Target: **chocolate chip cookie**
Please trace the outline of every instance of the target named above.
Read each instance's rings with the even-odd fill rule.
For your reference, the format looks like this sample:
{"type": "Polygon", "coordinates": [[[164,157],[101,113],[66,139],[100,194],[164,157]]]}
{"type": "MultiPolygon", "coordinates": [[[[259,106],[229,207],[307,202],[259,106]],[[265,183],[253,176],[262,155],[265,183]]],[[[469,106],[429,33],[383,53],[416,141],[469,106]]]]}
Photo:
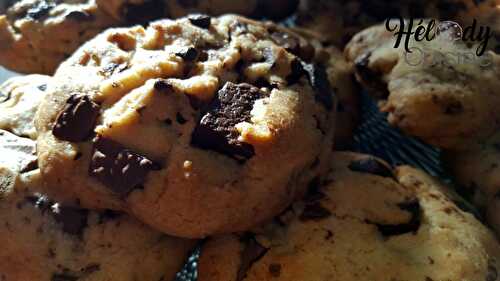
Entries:
{"type": "Polygon", "coordinates": [[[336,153],[331,174],[322,185],[312,185],[305,198],[271,222],[251,232],[239,235],[229,235],[213,237],[203,247],[199,265],[199,281],[224,280],[228,281],[273,280],[323,280],[336,281],[363,280],[372,281],[405,280],[497,280],[500,267],[500,246],[493,234],[470,214],[459,209],[453,202],[442,185],[424,173],[409,167],[400,167],[394,170],[385,163],[370,156],[348,153],[336,153]]]}
{"type": "Polygon", "coordinates": [[[336,150],[346,150],[352,147],[354,133],[360,122],[360,110],[359,87],[355,82],[353,66],[345,60],[342,54],[337,48],[331,46],[323,50],[327,57],[321,58],[321,54],[317,59],[326,59],[327,63],[327,71],[330,82],[333,87],[338,99],[336,120],[335,125],[335,131],[334,146],[336,150]]]}
{"type": "Polygon", "coordinates": [[[17,135],[36,139],[36,131],[34,125],[34,117],[40,103],[44,96],[51,77],[43,75],[30,75],[11,78],[0,85],[0,129],[7,130],[17,135]]]}
{"type": "Polygon", "coordinates": [[[335,123],[335,131],[334,146],[336,150],[347,150],[351,148],[353,143],[353,138],[354,132],[360,121],[360,104],[359,95],[360,89],[355,80],[353,67],[344,57],[340,49],[331,45],[325,46],[322,43],[322,37],[311,30],[298,27],[293,27],[293,31],[298,33],[306,39],[310,45],[309,47],[314,49],[314,56],[313,60],[317,63],[325,66],[329,81],[332,86],[338,100],[337,107],[337,113],[335,123]]]}
{"type": "Polygon", "coordinates": [[[463,192],[467,195],[484,211],[486,219],[500,236],[500,144],[500,135],[496,134],[495,136],[479,144],[472,146],[467,150],[461,151],[445,151],[443,159],[444,163],[450,173],[462,189],[463,192]]]}
{"type": "Polygon", "coordinates": [[[170,234],[186,237],[203,237],[210,234],[242,230],[273,217],[304,192],[309,182],[326,171],[331,148],[336,101],[324,66],[309,62],[314,56],[314,48],[307,47],[307,40],[292,32],[270,23],[260,23],[236,16],[211,17],[203,15],[194,15],[185,18],[155,22],[144,28],[140,26],[108,30],[83,46],[58,69],[49,92],[39,109],[36,122],[41,170],[50,186],[55,186],[51,195],[92,208],[116,208],[128,211],[147,223],[170,234]]]}
{"type": "Polygon", "coordinates": [[[0,64],[17,72],[51,74],[56,68],[59,63],[71,55],[73,51],[86,41],[107,27],[119,24],[120,22],[107,14],[104,10],[97,6],[94,0],[62,1],[30,0],[24,0],[16,3],[7,10],[6,14],[0,16],[0,64]]]}
{"type": "Polygon", "coordinates": [[[0,130],[0,166],[4,167],[12,171],[21,173],[31,171],[38,168],[36,150],[36,142],[28,138],[22,138],[4,130],[0,130]]]}
{"type": "Polygon", "coordinates": [[[467,15],[471,15],[466,18],[472,18],[473,14],[477,14],[486,9],[482,7],[485,7],[498,4],[496,0],[479,1],[469,0],[434,0],[430,1],[410,0],[395,1],[379,0],[375,1],[369,0],[301,0],[295,19],[295,24],[313,30],[322,35],[324,43],[334,44],[338,46],[344,46],[355,34],[368,27],[383,22],[387,19],[397,17],[430,18],[459,21],[467,15]]]}
{"type": "Polygon", "coordinates": [[[39,172],[35,171],[21,175],[0,167],[0,216],[2,223],[0,227],[0,237],[4,244],[0,253],[0,280],[38,280],[42,281],[69,280],[173,280],[196,242],[167,236],[148,227],[127,215],[111,211],[91,211],[58,203],[37,192],[38,186],[42,184],[39,172]]]}
{"type": "Polygon", "coordinates": [[[388,122],[410,135],[415,136],[429,143],[445,149],[461,149],[490,136],[499,129],[500,114],[497,109],[500,104],[500,96],[497,92],[500,82],[497,78],[500,71],[500,60],[498,55],[488,50],[481,56],[476,56],[477,44],[470,47],[460,41],[448,40],[446,36],[439,36],[429,42],[425,40],[418,42],[411,38],[409,45],[410,53],[405,50],[404,42],[395,49],[396,36],[386,30],[385,24],[369,28],[356,35],[345,49],[346,56],[355,66],[358,79],[369,89],[374,96],[382,99],[380,106],[381,110],[388,113],[388,122]]]}

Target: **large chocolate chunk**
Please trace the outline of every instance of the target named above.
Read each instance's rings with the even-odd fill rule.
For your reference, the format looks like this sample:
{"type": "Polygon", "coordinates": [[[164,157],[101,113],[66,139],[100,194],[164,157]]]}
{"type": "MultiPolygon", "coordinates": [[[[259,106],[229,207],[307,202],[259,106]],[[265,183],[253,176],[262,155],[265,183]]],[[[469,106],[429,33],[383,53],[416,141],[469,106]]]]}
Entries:
{"type": "Polygon", "coordinates": [[[246,242],[246,246],[241,255],[241,263],[238,272],[236,281],[240,281],[245,278],[248,271],[254,263],[263,257],[267,253],[267,249],[262,246],[256,241],[254,237],[250,237],[246,242]]]}
{"type": "Polygon", "coordinates": [[[401,203],[397,205],[400,209],[410,213],[411,217],[407,223],[399,224],[381,224],[375,223],[380,233],[385,237],[401,235],[409,233],[416,233],[420,227],[421,221],[421,208],[418,200],[417,199],[407,202],[401,203]]]}
{"type": "Polygon", "coordinates": [[[195,128],[192,134],[191,145],[204,149],[213,150],[243,161],[250,158],[255,154],[253,147],[249,144],[237,141],[239,134],[235,127],[235,125],[241,122],[250,121],[250,112],[252,109],[255,101],[262,97],[261,93],[258,88],[246,83],[236,84],[231,82],[227,82],[222,89],[219,90],[214,100],[213,100],[195,128]]]}
{"type": "Polygon", "coordinates": [[[94,139],[94,149],[92,158],[89,169],[90,176],[94,177],[112,191],[120,195],[126,195],[134,189],[142,188],[148,174],[151,170],[159,170],[160,166],[144,156],[127,149],[117,142],[99,136],[94,139]]]}
{"type": "Polygon", "coordinates": [[[198,56],[198,52],[195,48],[191,47],[184,47],[186,48],[182,48],[179,52],[175,53],[177,57],[178,56],[181,57],[183,60],[188,61],[194,61],[196,60],[198,56]]]}
{"type": "Polygon", "coordinates": [[[193,15],[189,15],[188,18],[191,23],[192,24],[201,28],[207,29],[210,27],[211,21],[211,17],[207,15],[199,14],[191,14],[193,15]]]}
{"type": "Polygon", "coordinates": [[[75,95],[70,96],[64,108],[60,113],[53,128],[53,133],[58,139],[73,142],[80,142],[88,139],[92,134],[95,123],[99,114],[99,105],[94,102],[86,95],[75,95]]]}
{"type": "Polygon", "coordinates": [[[348,168],[353,171],[358,172],[371,174],[376,175],[383,177],[392,177],[393,175],[392,171],[389,167],[378,160],[372,157],[362,159],[353,161],[349,164],[348,168]]]}
{"type": "Polygon", "coordinates": [[[329,111],[333,110],[334,104],[333,97],[334,93],[329,81],[325,68],[321,65],[313,64],[302,63],[303,68],[309,79],[309,81],[315,93],[315,100],[323,105],[329,111]]]}

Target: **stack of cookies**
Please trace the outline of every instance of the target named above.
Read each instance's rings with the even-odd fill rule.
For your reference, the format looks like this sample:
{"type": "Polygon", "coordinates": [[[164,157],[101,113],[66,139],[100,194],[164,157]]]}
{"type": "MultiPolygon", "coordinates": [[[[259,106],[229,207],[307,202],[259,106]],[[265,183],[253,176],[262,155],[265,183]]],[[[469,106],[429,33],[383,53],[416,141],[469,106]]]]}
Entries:
{"type": "MultiPolygon", "coordinates": [[[[487,222],[500,231],[498,194],[495,134],[498,129],[500,98],[496,96],[497,54],[490,50],[494,65],[490,68],[468,67],[435,68],[423,64],[414,69],[403,63],[404,49],[393,49],[394,37],[378,22],[393,15],[462,18],[464,22],[482,11],[489,15],[481,20],[486,23],[499,11],[491,0],[481,4],[462,0],[452,1],[453,13],[440,1],[402,1],[419,9],[393,4],[382,10],[384,1],[234,1],[209,0],[191,1],[146,0],[142,1],[61,1],[25,0],[12,4],[0,18],[0,64],[27,75],[11,78],[0,86],[0,236],[5,242],[0,255],[0,281],[173,281],[196,245],[201,245],[198,273],[199,281],[383,281],[500,280],[500,245],[497,237],[449,186],[411,166],[393,166],[373,156],[351,152],[360,111],[358,93],[365,90],[377,98],[390,123],[402,131],[447,151],[447,162],[460,184],[474,187],[476,203],[488,213],[487,222]],[[290,16],[285,25],[272,22],[290,16]],[[492,160],[482,164],[482,157],[492,160]]],[[[468,46],[447,44],[451,51],[468,46]]]]}

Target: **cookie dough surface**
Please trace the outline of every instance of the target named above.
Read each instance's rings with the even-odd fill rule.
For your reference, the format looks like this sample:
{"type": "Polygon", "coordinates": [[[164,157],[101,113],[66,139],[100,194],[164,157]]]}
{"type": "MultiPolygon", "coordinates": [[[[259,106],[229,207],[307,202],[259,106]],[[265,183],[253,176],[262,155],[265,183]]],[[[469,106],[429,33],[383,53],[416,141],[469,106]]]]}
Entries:
{"type": "Polygon", "coordinates": [[[17,72],[30,73],[52,74],[59,63],[71,55],[73,51],[86,41],[107,27],[119,24],[119,21],[110,16],[102,9],[97,6],[94,0],[62,1],[58,2],[41,0],[24,0],[16,3],[7,10],[6,14],[0,16],[0,62],[4,66],[17,72]]]}
{"type": "Polygon", "coordinates": [[[213,237],[204,245],[199,264],[199,281],[222,280],[237,281],[268,280],[339,280],[343,281],[354,280],[380,281],[395,280],[497,280],[500,266],[500,246],[491,232],[470,214],[461,210],[454,204],[445,187],[424,173],[409,167],[400,167],[394,170],[384,163],[370,156],[348,153],[336,153],[332,171],[324,185],[311,189],[303,201],[295,205],[272,222],[246,234],[213,237]]]}
{"type": "Polygon", "coordinates": [[[43,75],[34,75],[30,75],[11,78],[0,85],[0,129],[7,130],[17,135],[36,139],[37,135],[34,125],[34,117],[39,105],[45,94],[46,89],[51,77],[43,75]]]}
{"type": "Polygon", "coordinates": [[[0,276],[2,280],[38,280],[43,281],[66,280],[144,280],[152,281],[173,279],[184,263],[195,242],[170,237],[155,231],[125,214],[109,211],[96,212],[69,206],[56,202],[37,192],[42,184],[39,171],[17,174],[2,167],[0,171],[0,216],[2,223],[0,227],[0,238],[5,243],[0,254],[0,276]]]}
{"type": "Polygon", "coordinates": [[[497,92],[500,82],[497,78],[500,70],[500,60],[497,54],[487,50],[482,56],[475,56],[476,46],[469,48],[460,41],[446,40],[446,36],[438,37],[430,42],[425,41],[418,42],[411,40],[409,45],[413,53],[406,52],[402,43],[398,48],[394,48],[395,38],[392,33],[388,32],[384,24],[366,29],[355,36],[345,49],[346,56],[355,66],[358,78],[366,87],[371,89],[374,96],[382,99],[380,106],[381,110],[388,113],[388,122],[410,135],[418,137],[430,144],[449,149],[461,149],[490,136],[497,130],[500,123],[500,115],[497,109],[500,102],[500,96],[497,92]],[[451,58],[439,54],[458,54],[451,58]],[[470,57],[464,61],[462,54],[470,57]]]}
{"type": "Polygon", "coordinates": [[[138,27],[108,30],[86,44],[59,68],[37,115],[38,144],[42,172],[49,183],[59,183],[60,190],[53,190],[53,195],[90,207],[124,209],[151,225],[173,235],[200,237],[215,233],[243,230],[279,213],[295,198],[303,193],[307,184],[326,170],[332,145],[332,135],[336,102],[324,67],[307,62],[315,53],[300,36],[270,23],[261,23],[235,16],[210,17],[198,15],[180,19],[154,22],[148,28],[138,27]]]}
{"type": "Polygon", "coordinates": [[[487,221],[500,236],[500,145],[500,135],[495,133],[495,136],[485,141],[470,147],[466,150],[456,151],[445,151],[443,161],[449,172],[463,190],[463,192],[469,196],[477,206],[483,210],[487,221]]]}

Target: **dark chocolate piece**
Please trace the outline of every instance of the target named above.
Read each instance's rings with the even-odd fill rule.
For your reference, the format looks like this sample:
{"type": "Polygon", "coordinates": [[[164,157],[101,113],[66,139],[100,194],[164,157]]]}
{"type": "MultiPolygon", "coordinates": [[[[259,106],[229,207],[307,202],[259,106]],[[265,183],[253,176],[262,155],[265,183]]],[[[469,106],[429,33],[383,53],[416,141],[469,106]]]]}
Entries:
{"type": "Polygon", "coordinates": [[[241,122],[250,121],[250,113],[253,107],[254,102],[262,97],[261,93],[258,88],[246,83],[236,84],[228,82],[218,91],[217,95],[210,104],[192,133],[191,144],[196,147],[209,150],[213,150],[243,161],[250,158],[255,154],[253,147],[249,144],[237,141],[239,134],[235,127],[235,125],[241,122]]]}
{"type": "Polygon", "coordinates": [[[211,21],[211,17],[207,15],[199,14],[188,15],[188,20],[194,25],[201,28],[207,29],[210,27],[211,21]]]}
{"type": "Polygon", "coordinates": [[[176,56],[178,56],[182,58],[183,60],[188,61],[194,61],[196,60],[198,56],[198,52],[195,48],[191,47],[187,47],[185,48],[184,48],[180,51],[176,53],[176,56]]]}
{"type": "Polygon", "coordinates": [[[144,156],[127,149],[115,141],[98,136],[94,140],[94,149],[92,158],[89,169],[90,176],[94,177],[112,191],[120,195],[126,195],[134,189],[138,189],[142,188],[147,176],[150,171],[159,170],[160,166],[144,156]]]}
{"type": "Polygon", "coordinates": [[[333,110],[334,106],[334,99],[333,101],[334,94],[333,90],[331,86],[325,69],[323,66],[315,64],[310,64],[302,63],[303,68],[309,79],[310,84],[314,90],[315,94],[315,100],[323,105],[329,111],[333,110]]]}
{"type": "Polygon", "coordinates": [[[94,102],[86,95],[77,95],[75,94],[70,96],[64,108],[60,113],[57,118],[53,128],[53,133],[58,139],[73,142],[80,142],[88,139],[92,134],[99,112],[100,106],[94,102]]]}
{"type": "Polygon", "coordinates": [[[383,236],[387,237],[401,235],[409,233],[413,233],[415,234],[418,230],[421,224],[421,208],[418,200],[416,199],[409,202],[399,203],[401,204],[396,205],[401,209],[410,213],[411,217],[407,223],[394,225],[390,224],[381,224],[375,223],[379,231],[383,236]]]}
{"type": "Polygon", "coordinates": [[[91,14],[85,11],[71,11],[71,12],[67,14],[65,18],[68,19],[73,20],[78,22],[91,21],[95,19],[95,17],[91,14]]]}

